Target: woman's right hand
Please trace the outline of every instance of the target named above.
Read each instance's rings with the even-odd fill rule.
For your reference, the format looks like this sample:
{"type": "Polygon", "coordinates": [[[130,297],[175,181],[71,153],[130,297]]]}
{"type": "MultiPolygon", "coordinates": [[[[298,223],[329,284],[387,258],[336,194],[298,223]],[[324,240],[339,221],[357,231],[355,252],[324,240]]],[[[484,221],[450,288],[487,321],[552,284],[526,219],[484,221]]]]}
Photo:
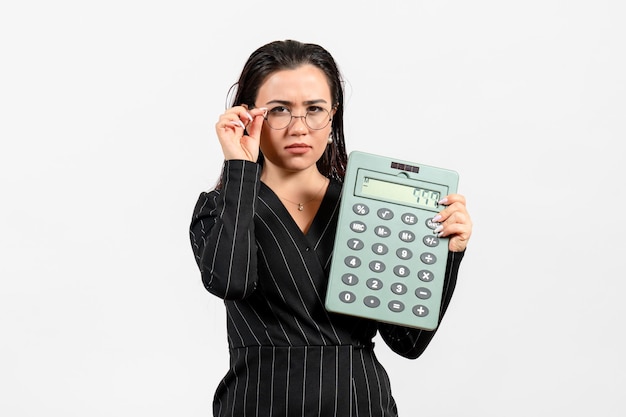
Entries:
{"type": "Polygon", "coordinates": [[[260,108],[249,110],[244,106],[234,106],[221,115],[216,125],[216,132],[221,145],[225,160],[247,160],[253,162],[257,161],[259,153],[260,139],[263,117],[267,109],[260,108]],[[248,135],[243,135],[245,131],[248,135]]]}

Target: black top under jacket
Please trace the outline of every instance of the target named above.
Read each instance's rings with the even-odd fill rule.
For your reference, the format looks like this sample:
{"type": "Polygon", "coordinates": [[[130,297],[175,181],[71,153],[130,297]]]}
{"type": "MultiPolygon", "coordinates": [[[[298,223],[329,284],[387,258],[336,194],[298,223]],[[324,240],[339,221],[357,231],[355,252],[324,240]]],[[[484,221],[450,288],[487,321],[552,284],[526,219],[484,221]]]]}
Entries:
{"type": "MultiPolygon", "coordinates": [[[[375,357],[372,339],[378,333],[394,352],[408,358],[417,358],[429,344],[435,332],[403,327],[345,315],[330,313],[323,307],[338,215],[341,187],[339,182],[331,181],[309,231],[304,235],[275,193],[260,180],[260,165],[246,161],[225,161],[221,189],[201,193],[193,214],[190,230],[191,243],[204,285],[208,291],[224,300],[227,314],[227,333],[231,368],[220,383],[214,396],[213,411],[216,417],[366,416],[370,417],[397,416],[397,410],[386,371],[375,357]]],[[[450,253],[447,260],[442,317],[452,297],[463,253],[450,253]]]]}

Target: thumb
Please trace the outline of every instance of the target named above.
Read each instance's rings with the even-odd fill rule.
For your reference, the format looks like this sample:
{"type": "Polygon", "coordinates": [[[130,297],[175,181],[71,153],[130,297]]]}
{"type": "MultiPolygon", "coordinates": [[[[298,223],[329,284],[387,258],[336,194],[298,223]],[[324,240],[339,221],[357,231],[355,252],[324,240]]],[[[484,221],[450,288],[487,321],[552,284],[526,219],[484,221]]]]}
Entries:
{"type": "Polygon", "coordinates": [[[260,137],[262,126],[264,119],[262,115],[258,115],[254,117],[254,119],[247,125],[246,129],[248,136],[249,136],[258,141],[260,137]]]}

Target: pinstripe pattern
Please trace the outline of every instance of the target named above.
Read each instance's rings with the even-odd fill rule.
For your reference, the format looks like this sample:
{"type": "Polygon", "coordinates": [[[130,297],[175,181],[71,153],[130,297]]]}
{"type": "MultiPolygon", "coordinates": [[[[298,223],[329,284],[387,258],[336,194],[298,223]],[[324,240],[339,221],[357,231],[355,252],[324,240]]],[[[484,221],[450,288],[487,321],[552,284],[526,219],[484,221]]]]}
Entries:
{"type": "MultiPolygon", "coordinates": [[[[215,417],[334,416],[377,417],[398,415],[387,374],[374,355],[372,339],[377,331],[394,352],[408,358],[417,358],[429,344],[435,332],[407,328],[344,315],[328,313],[323,306],[337,220],[341,185],[332,180],[307,235],[302,233],[276,195],[260,181],[260,166],[246,161],[227,161],[224,166],[221,190],[201,193],[194,211],[190,231],[191,242],[206,290],[224,300],[227,313],[227,330],[230,355],[230,369],[219,385],[215,394],[213,408],[215,417]]],[[[462,252],[448,257],[442,316],[453,293],[462,252]]]]}

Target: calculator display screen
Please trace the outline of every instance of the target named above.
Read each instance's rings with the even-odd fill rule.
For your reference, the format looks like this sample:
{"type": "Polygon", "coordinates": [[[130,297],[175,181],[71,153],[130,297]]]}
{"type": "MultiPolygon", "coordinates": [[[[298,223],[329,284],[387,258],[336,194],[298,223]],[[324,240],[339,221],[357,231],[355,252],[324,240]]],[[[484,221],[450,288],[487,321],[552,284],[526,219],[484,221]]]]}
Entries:
{"type": "Polygon", "coordinates": [[[440,192],[418,187],[380,180],[372,177],[364,176],[361,186],[361,193],[365,196],[386,200],[395,201],[401,204],[405,204],[413,206],[420,206],[434,209],[438,208],[438,202],[441,198],[440,192]]]}

